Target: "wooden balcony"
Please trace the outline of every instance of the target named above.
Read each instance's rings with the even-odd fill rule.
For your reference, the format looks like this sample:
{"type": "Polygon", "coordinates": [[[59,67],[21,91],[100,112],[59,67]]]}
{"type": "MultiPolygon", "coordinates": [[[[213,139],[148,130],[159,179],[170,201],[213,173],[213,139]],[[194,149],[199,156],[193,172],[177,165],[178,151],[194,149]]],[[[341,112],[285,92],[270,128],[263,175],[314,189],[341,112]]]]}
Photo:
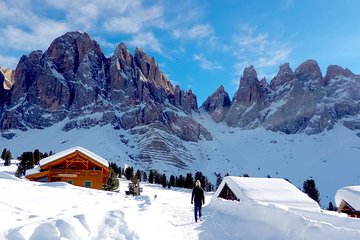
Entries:
{"type": "Polygon", "coordinates": [[[103,177],[103,175],[101,170],[87,170],[69,169],[51,169],[50,172],[50,176],[53,177],[71,177],[84,176],[99,177],[103,177]]]}

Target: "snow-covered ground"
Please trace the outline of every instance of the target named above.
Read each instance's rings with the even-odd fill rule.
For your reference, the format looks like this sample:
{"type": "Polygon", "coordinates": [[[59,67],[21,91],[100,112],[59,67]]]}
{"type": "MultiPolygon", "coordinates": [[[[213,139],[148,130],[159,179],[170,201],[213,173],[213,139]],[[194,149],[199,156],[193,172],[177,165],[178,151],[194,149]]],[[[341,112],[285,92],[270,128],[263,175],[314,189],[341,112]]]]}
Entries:
{"type": "MultiPolygon", "coordinates": [[[[193,113],[193,118],[207,128],[213,136],[213,141],[202,140],[197,143],[191,142],[182,142],[196,160],[189,164],[188,170],[181,170],[165,162],[157,161],[153,168],[157,169],[160,173],[165,172],[168,178],[170,174],[181,175],[190,172],[202,171],[214,185],[216,181],[214,172],[221,173],[222,177],[227,173],[236,177],[245,174],[256,177],[268,177],[287,178],[297,187],[302,188],[303,182],[310,178],[314,179],[320,192],[321,206],[326,208],[330,201],[334,203],[335,192],[339,189],[348,185],[360,185],[360,174],[357,168],[360,151],[360,138],[355,132],[346,128],[341,124],[335,125],[334,129],[315,135],[298,134],[290,135],[279,132],[267,131],[261,128],[253,130],[243,130],[226,126],[222,123],[216,124],[212,121],[206,112],[193,113]]],[[[66,132],[61,130],[68,119],[44,130],[34,129],[25,132],[15,131],[16,137],[10,140],[0,137],[0,146],[11,150],[13,157],[18,157],[25,151],[33,151],[37,149],[43,152],[59,152],[77,146],[82,146],[111,162],[115,162],[122,166],[126,164],[144,170],[142,164],[129,157],[138,155],[139,151],[135,136],[122,129],[116,130],[111,125],[97,126],[90,129],[76,129],[66,132]],[[122,143],[122,138],[128,140],[127,144],[122,143]]]]}
{"type": "Polygon", "coordinates": [[[159,185],[143,184],[143,192],[141,196],[133,197],[124,194],[128,182],[121,180],[119,193],[77,187],[64,183],[39,183],[17,178],[10,174],[15,170],[14,166],[6,167],[0,166],[0,239],[30,239],[34,240],[45,239],[174,239],[201,239],[206,240],[219,239],[223,240],[244,239],[344,239],[360,239],[360,220],[322,212],[295,211],[280,207],[256,203],[242,203],[216,199],[211,200],[212,193],[206,194],[206,203],[203,209],[204,221],[195,223],[193,219],[192,205],[190,204],[191,190],[173,188],[165,189],[159,185]]]}

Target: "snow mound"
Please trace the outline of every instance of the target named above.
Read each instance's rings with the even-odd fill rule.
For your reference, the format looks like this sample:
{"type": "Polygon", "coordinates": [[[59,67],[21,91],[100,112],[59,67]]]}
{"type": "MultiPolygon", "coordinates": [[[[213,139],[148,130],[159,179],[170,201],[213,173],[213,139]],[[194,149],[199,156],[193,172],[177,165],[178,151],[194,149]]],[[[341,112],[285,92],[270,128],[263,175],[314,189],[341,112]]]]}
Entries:
{"type": "Polygon", "coordinates": [[[345,201],[356,210],[359,211],[360,211],[360,186],[349,186],[342,188],[337,191],[335,197],[335,201],[338,208],[343,200],[345,201]]]}
{"type": "Polygon", "coordinates": [[[13,175],[6,172],[0,172],[0,179],[6,179],[16,181],[22,181],[22,180],[18,178],[13,175]]]}
{"type": "Polygon", "coordinates": [[[308,197],[308,196],[286,180],[278,178],[269,178],[237,177],[229,176],[224,178],[222,182],[212,198],[212,200],[216,199],[220,194],[225,184],[229,187],[241,202],[260,202],[266,204],[281,206],[286,206],[284,207],[316,211],[320,211],[319,205],[312,199],[308,197]]]}

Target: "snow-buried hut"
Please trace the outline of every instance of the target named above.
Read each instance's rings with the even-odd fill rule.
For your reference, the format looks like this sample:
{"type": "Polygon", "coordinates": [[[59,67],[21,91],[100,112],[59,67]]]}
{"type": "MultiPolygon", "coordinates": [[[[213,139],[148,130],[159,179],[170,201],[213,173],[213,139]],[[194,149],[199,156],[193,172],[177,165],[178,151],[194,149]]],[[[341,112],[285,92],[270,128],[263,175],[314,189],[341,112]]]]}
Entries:
{"type": "Polygon", "coordinates": [[[335,202],[337,206],[338,210],[336,211],[340,212],[345,213],[349,216],[352,217],[360,218],[360,186],[349,186],[342,188],[337,191],[335,197],[335,202]]]}
{"type": "Polygon", "coordinates": [[[213,196],[211,201],[216,201],[220,199],[231,200],[246,203],[257,203],[269,205],[283,206],[290,208],[312,211],[320,211],[320,207],[317,202],[316,202],[289,182],[283,179],[277,178],[265,178],[239,177],[229,176],[224,178],[222,182],[213,196]]]}
{"type": "Polygon", "coordinates": [[[82,147],[73,147],[40,160],[39,166],[35,168],[27,170],[25,174],[26,178],[33,181],[48,182],[67,182],[74,185],[98,189],[102,189],[102,187],[107,181],[110,171],[108,161],[92,152],[82,147]]]}

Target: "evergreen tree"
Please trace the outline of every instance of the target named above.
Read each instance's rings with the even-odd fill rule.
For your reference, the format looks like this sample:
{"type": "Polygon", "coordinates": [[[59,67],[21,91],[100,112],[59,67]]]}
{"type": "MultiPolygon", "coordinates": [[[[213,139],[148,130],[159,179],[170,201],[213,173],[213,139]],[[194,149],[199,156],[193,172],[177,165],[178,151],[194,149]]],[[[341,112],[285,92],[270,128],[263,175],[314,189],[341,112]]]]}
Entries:
{"type": "Polygon", "coordinates": [[[142,178],[142,175],[140,170],[138,169],[136,172],[136,176],[139,181],[141,182],[142,178]]]}
{"type": "Polygon", "coordinates": [[[185,185],[184,187],[189,189],[193,188],[193,178],[191,173],[187,173],[187,175],[185,181],[185,185]]]}
{"type": "Polygon", "coordinates": [[[218,173],[214,172],[214,174],[216,177],[216,187],[217,189],[220,185],[222,181],[222,178],[220,173],[218,173]]]}
{"type": "Polygon", "coordinates": [[[172,174],[170,177],[169,184],[171,186],[175,186],[175,178],[172,174]]]}
{"type": "Polygon", "coordinates": [[[34,167],[35,161],[33,152],[25,152],[18,158],[21,160],[19,164],[18,168],[16,172],[16,176],[20,177],[24,175],[26,170],[34,167]]]}
{"type": "Polygon", "coordinates": [[[114,163],[110,163],[110,168],[115,172],[118,177],[121,177],[121,168],[116,165],[118,164],[114,163]]]}
{"type": "Polygon", "coordinates": [[[153,170],[150,170],[149,177],[149,183],[153,184],[154,182],[154,174],[153,170]]]}
{"type": "Polygon", "coordinates": [[[161,178],[160,173],[159,175],[157,171],[154,171],[154,180],[155,184],[161,184],[161,178]]]}
{"type": "Polygon", "coordinates": [[[40,160],[41,160],[41,154],[39,150],[37,148],[34,152],[34,156],[35,164],[38,165],[40,160]]]}
{"type": "Polygon", "coordinates": [[[148,180],[146,172],[144,170],[142,178],[144,182],[147,182],[148,180]]]}
{"type": "Polygon", "coordinates": [[[336,211],[337,209],[330,200],[327,210],[332,211],[336,211]]]}
{"type": "Polygon", "coordinates": [[[119,187],[119,180],[118,180],[116,172],[115,173],[114,169],[110,168],[110,175],[108,179],[107,178],[107,183],[104,187],[103,186],[104,190],[113,191],[118,189],[119,187]]]}
{"type": "Polygon", "coordinates": [[[184,186],[184,177],[181,175],[180,174],[176,182],[176,187],[178,187],[183,188],[184,186]]]}
{"type": "Polygon", "coordinates": [[[316,186],[315,181],[313,179],[309,179],[305,181],[304,180],[303,187],[303,192],[307,194],[308,196],[314,200],[319,204],[320,204],[320,195],[319,191],[316,186]]]}
{"type": "Polygon", "coordinates": [[[6,166],[10,166],[11,164],[11,162],[12,156],[10,151],[6,151],[5,157],[4,161],[5,159],[4,165],[6,166]]]}
{"type": "Polygon", "coordinates": [[[167,178],[165,174],[166,173],[164,173],[161,178],[161,183],[164,188],[166,187],[167,183],[167,178]]]}
{"type": "Polygon", "coordinates": [[[5,160],[5,158],[7,150],[8,149],[4,148],[1,155],[1,159],[5,160]]]}
{"type": "Polygon", "coordinates": [[[133,176],[134,175],[133,172],[133,168],[131,167],[127,167],[125,170],[125,176],[127,180],[130,180],[133,176]]]}
{"type": "Polygon", "coordinates": [[[205,191],[209,191],[209,192],[213,191],[213,186],[206,176],[204,178],[204,189],[205,191]]]}

